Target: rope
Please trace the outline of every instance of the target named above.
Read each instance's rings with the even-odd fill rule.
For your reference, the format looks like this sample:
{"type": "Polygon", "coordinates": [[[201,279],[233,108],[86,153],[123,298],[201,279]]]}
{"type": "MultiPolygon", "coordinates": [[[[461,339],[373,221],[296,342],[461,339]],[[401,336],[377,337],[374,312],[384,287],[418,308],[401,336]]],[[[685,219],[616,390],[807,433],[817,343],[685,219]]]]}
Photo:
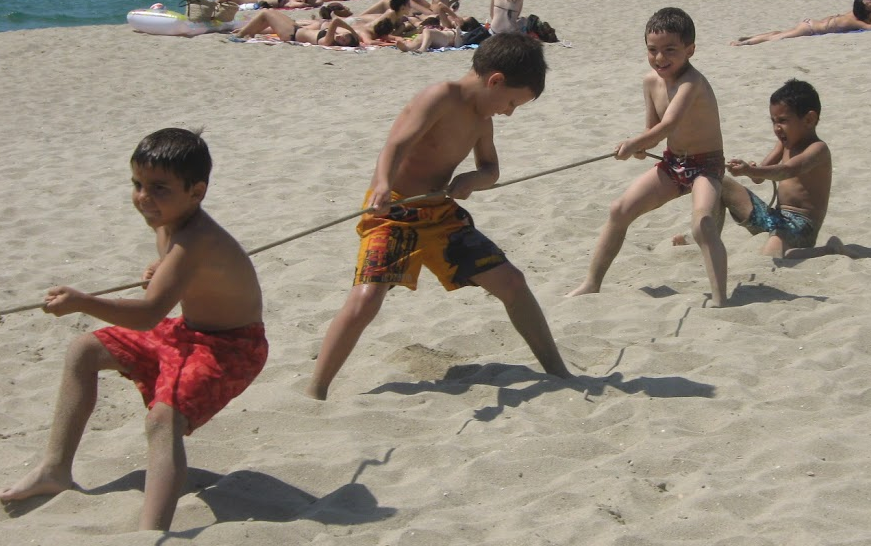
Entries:
{"type": "MultiPolygon", "coordinates": [[[[247,252],[248,256],[254,255],[332,226],[374,211],[373,206],[346,215],[315,227],[299,232],[274,242],[258,247],[247,252]]],[[[566,165],[543,171],[497,184],[486,189],[490,190],[507,186],[532,179],[581,166],[608,158],[613,157],[616,152],[612,152],[566,165]]],[[[422,195],[414,196],[391,202],[390,206],[440,197],[447,197],[447,190],[441,190],[422,195]]],[[[147,281],[139,281],[97,291],[88,294],[92,296],[97,296],[128,289],[147,285],[147,281]]],[[[0,316],[41,308],[46,304],[43,302],[24,305],[0,311],[0,316]]],[[[649,157],[662,160],[662,158],[650,153],[645,153],[649,157]]]]}

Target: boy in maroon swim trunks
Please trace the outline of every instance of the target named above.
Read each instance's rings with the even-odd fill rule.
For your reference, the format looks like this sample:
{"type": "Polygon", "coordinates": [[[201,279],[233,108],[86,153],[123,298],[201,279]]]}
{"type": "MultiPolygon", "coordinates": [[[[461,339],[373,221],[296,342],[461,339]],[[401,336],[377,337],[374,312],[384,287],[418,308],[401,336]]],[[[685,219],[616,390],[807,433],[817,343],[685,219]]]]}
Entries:
{"type": "Polygon", "coordinates": [[[131,157],[133,204],[155,232],[159,259],[147,268],[142,279],[149,282],[142,299],[109,299],[91,296],[65,286],[50,288],[43,311],[59,316],[79,311],[115,325],[79,337],[69,347],[48,444],[41,463],[12,487],[0,489],[0,499],[4,502],[60,492],[73,487],[72,466],[74,455],[96,401],[98,370],[115,369],[135,382],[149,409],[146,419],[148,450],[144,503],[138,528],[169,530],[187,469],[183,437],[206,422],[253,381],[266,362],[268,347],[263,328],[261,289],[252,263],[240,244],[200,207],[206,193],[212,164],[208,147],[199,135],[183,129],[163,129],[143,138],[131,157]],[[171,319],[165,316],[180,302],[183,316],[171,319]]]}
{"type": "Polygon", "coordinates": [[[695,49],[695,30],[693,20],[679,8],[665,8],[656,12],[648,21],[645,32],[648,61],[652,70],[644,77],[643,84],[646,107],[646,131],[620,143],[614,152],[619,161],[634,156],[643,160],[647,151],[665,138],[667,143],[664,160],[637,178],[618,199],[611,204],[609,217],[597,242],[586,279],[567,296],[573,296],[599,292],[605,275],[621,248],[630,224],[641,215],[685,194],[690,194],[692,201],[692,230],[695,241],[699,244],[711,289],[712,306],[719,307],[726,304],[727,255],[719,233],[723,215],[719,205],[722,179],[725,171],[725,164],[717,101],[709,82],[690,62],[695,49]]]}

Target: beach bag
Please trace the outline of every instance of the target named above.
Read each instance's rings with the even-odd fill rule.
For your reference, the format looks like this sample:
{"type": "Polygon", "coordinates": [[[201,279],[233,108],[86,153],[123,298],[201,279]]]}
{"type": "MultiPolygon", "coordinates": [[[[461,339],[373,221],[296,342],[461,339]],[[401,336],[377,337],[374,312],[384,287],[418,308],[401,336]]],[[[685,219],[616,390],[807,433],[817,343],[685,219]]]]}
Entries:
{"type": "Polygon", "coordinates": [[[482,43],[483,41],[491,36],[489,29],[482,25],[466,33],[463,37],[463,45],[476,45],[482,43]]]}
{"type": "Polygon", "coordinates": [[[539,17],[531,13],[526,19],[526,25],[525,30],[527,34],[531,34],[540,39],[542,42],[555,43],[559,41],[555,31],[547,22],[541,21],[539,17]]]}

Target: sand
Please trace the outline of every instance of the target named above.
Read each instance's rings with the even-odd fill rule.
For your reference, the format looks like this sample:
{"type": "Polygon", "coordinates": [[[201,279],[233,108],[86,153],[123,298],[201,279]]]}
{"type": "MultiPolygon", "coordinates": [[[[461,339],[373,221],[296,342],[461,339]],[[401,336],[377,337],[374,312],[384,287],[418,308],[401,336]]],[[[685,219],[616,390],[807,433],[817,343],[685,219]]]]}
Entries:
{"type": "MultiPolygon", "coordinates": [[[[479,225],[528,276],[570,369],[585,380],[565,382],[545,376],[495,298],[474,287],[447,294],[427,272],[417,292],[395,289],[333,384],[328,402],[316,402],[303,396],[325,329],[347,295],[358,241],[351,220],[254,256],[265,295],[270,359],[258,381],[186,442],[191,473],[169,534],[136,532],[145,464],[142,402],[132,384],[110,372],[101,378],[99,400],[73,467],[79,489],[6,506],[0,520],[3,544],[104,545],[246,544],[393,545],[871,545],[871,478],[869,474],[871,379],[868,373],[871,261],[831,256],[800,262],[769,259],[757,254],[764,241],[728,221],[722,234],[729,253],[729,308],[711,309],[700,253],[696,246],[671,247],[671,235],[689,231],[690,201],[680,199],[636,221],[598,296],[562,297],[582,280],[610,201],[652,162],[607,159],[474,196],[465,203],[479,225]]],[[[164,126],[203,127],[216,164],[205,208],[251,249],[356,211],[388,129],[404,103],[426,84],[466,73],[472,51],[411,55],[389,48],[357,54],[281,45],[228,43],[222,35],[182,38],[139,35],[125,25],[2,33],[0,168],[0,309],[35,302],[55,283],[91,291],[135,281],[154,255],[153,235],[129,203],[129,155],[142,136],[164,126]]],[[[791,76],[809,80],[821,93],[823,109],[819,132],[834,155],[834,190],[820,241],[834,234],[865,252],[869,244],[868,125],[862,112],[871,87],[863,66],[871,34],[829,35],[737,48],[729,40],[849,9],[848,2],[770,0],[680,3],[695,18],[698,34],[694,63],[711,81],[719,100],[727,156],[759,161],[773,144],[768,113],[768,95],[791,76]]],[[[565,44],[545,46],[551,69],[543,97],[494,123],[504,181],[609,153],[617,142],[643,129],[644,22],[662,3],[528,1],[525,11],[552,23],[565,44]]],[[[36,463],[47,438],[64,352],[74,336],[104,324],[85,315],[55,318],[36,310],[0,318],[0,485],[10,485],[36,463]]],[[[460,14],[486,17],[488,1],[463,0],[460,14]]],[[[755,188],[767,202],[772,187],[755,188]]],[[[372,2],[353,0],[355,12],[372,2]]]]}

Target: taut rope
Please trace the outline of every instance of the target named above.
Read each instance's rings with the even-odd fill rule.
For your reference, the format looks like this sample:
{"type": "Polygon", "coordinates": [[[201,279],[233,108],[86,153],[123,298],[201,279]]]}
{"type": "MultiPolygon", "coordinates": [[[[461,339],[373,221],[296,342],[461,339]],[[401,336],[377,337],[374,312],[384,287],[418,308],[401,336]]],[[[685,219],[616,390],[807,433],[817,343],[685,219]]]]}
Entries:
{"type": "MultiPolygon", "coordinates": [[[[310,234],[368,213],[374,212],[374,208],[370,207],[346,215],[331,221],[248,251],[247,255],[251,256],[310,234]]],[[[615,156],[615,152],[613,152],[573,163],[514,179],[493,186],[487,190],[499,188],[588,164],[615,156]]],[[[435,192],[406,198],[389,203],[391,205],[397,205],[439,197],[447,197],[447,190],[443,190],[435,192]]],[[[89,293],[89,295],[96,296],[146,285],[148,281],[139,281],[109,288],[89,293]]],[[[11,314],[43,307],[44,302],[24,305],[0,311],[0,316],[11,314]]],[[[646,153],[649,157],[662,160],[662,158],[650,153],[646,153]]]]}

